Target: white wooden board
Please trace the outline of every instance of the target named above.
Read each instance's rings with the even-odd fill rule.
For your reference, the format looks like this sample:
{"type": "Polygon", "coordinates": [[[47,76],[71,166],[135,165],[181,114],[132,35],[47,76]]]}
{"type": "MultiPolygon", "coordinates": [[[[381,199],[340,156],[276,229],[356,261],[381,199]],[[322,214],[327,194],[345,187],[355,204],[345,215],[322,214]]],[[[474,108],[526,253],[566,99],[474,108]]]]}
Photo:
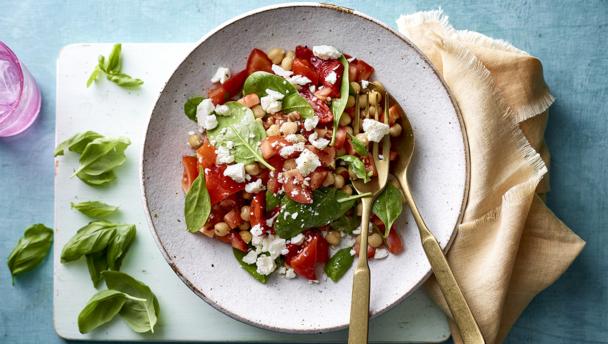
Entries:
{"type": "MultiPolygon", "coordinates": [[[[60,142],[78,132],[92,130],[111,136],[128,136],[133,143],[127,150],[128,161],[119,169],[117,182],[105,188],[93,188],[71,176],[78,164],[78,156],[70,152],[56,160],[55,194],[54,301],[54,323],[58,335],[67,339],[196,341],[211,342],[346,342],[347,332],[342,331],[318,335],[294,335],[270,332],[238,322],[212,308],[190,291],[171,270],[159,252],[148,229],[139,188],[139,161],[145,126],[157,96],[174,68],[191,48],[193,44],[123,44],[124,71],[145,81],[141,90],[127,92],[103,78],[89,88],[84,85],[100,54],[109,54],[112,44],[70,44],[62,49],[57,62],[56,140],[60,142]],[[70,202],[97,200],[120,206],[120,214],[110,220],[136,224],[138,232],[136,240],[124,262],[122,270],[149,285],[160,301],[161,315],[156,333],[142,335],[132,332],[122,321],[117,320],[87,335],[79,334],[77,326],[77,314],[96,291],[89,278],[84,260],[65,264],[60,263],[60,253],[63,246],[75,232],[89,221],[85,216],[70,209],[70,202]]],[[[417,342],[442,342],[450,336],[446,318],[422,291],[418,291],[393,309],[370,322],[370,341],[388,343],[417,342]]]]}

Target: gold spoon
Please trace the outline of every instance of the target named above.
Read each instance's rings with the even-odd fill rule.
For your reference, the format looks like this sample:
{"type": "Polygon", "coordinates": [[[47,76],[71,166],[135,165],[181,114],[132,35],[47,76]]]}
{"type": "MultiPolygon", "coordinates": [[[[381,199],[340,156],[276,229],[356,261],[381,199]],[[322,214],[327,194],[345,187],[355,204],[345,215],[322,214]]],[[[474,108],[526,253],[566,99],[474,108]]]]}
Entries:
{"type": "Polygon", "coordinates": [[[463,294],[460,289],[440,246],[424,221],[416,205],[407,180],[408,167],[411,161],[415,147],[413,129],[404,111],[401,109],[402,134],[395,141],[399,149],[399,157],[394,163],[393,172],[400,184],[408,204],[418,227],[422,244],[438,284],[460,333],[464,343],[484,343],[484,339],[463,294]]]}

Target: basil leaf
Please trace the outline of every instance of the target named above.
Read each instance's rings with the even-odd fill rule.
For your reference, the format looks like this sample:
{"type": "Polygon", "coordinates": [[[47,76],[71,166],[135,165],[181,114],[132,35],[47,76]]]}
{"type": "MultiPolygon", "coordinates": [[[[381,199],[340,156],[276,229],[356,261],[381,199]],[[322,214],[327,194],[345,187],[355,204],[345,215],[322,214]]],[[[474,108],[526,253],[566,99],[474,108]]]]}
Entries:
{"type": "Polygon", "coordinates": [[[113,271],[105,271],[102,274],[105,279],[107,287],[113,290],[118,291],[138,299],[128,299],[120,311],[120,315],[127,323],[132,330],[139,333],[150,332],[154,333],[154,328],[157,322],[160,309],[158,301],[156,297],[148,286],[125,273],[113,271]]]}
{"type": "Polygon", "coordinates": [[[98,79],[99,73],[100,75],[101,69],[98,67],[100,66],[96,66],[91,74],[87,80],[86,84],[87,88],[90,87],[91,84],[98,79]]]}
{"type": "Polygon", "coordinates": [[[266,209],[271,210],[275,208],[281,204],[281,199],[283,198],[279,195],[267,190],[265,200],[266,198],[266,209]]]}
{"type": "Polygon", "coordinates": [[[94,287],[96,287],[102,279],[102,272],[108,269],[107,259],[105,250],[94,253],[85,255],[88,271],[94,287]]]}
{"type": "Polygon", "coordinates": [[[244,262],[243,263],[243,258],[246,254],[243,252],[237,249],[233,249],[233,253],[235,257],[243,269],[247,272],[255,279],[264,284],[266,284],[268,280],[268,276],[266,275],[258,274],[256,264],[248,264],[244,262]]]}
{"type": "Polygon", "coordinates": [[[348,234],[352,234],[352,231],[356,229],[361,223],[360,217],[350,216],[345,215],[330,223],[330,227],[335,230],[337,230],[348,234]]]}
{"type": "Polygon", "coordinates": [[[369,181],[371,173],[367,171],[364,163],[360,159],[355,156],[349,155],[344,155],[337,158],[345,161],[349,166],[349,168],[358,178],[363,179],[364,183],[366,183],[369,181]]]}
{"type": "Polygon", "coordinates": [[[105,218],[111,215],[117,211],[118,207],[107,204],[102,202],[96,201],[88,201],[84,202],[76,203],[71,202],[71,208],[75,209],[89,217],[94,218],[105,218]]]}
{"type": "Polygon", "coordinates": [[[385,225],[385,230],[384,237],[388,237],[392,226],[402,212],[403,208],[403,198],[400,190],[389,182],[386,187],[373,204],[372,209],[373,213],[380,218],[385,225]]]}
{"type": "Polygon", "coordinates": [[[22,238],[20,238],[13,250],[11,252],[8,258],[7,264],[13,278],[18,274],[31,270],[41,263],[48,253],[53,240],[53,230],[41,224],[34,224],[25,230],[22,238]]]}
{"type": "Polygon", "coordinates": [[[142,300],[115,290],[104,290],[95,294],[87,303],[78,316],[78,323],[79,331],[84,334],[89,332],[96,328],[105,324],[112,320],[121,310],[127,301],[142,300]]]}
{"type": "Polygon", "coordinates": [[[120,73],[122,67],[120,53],[121,55],[121,44],[119,43],[114,45],[112,50],[108,58],[107,63],[104,70],[108,73],[114,74],[116,73],[120,73]]]}
{"type": "Polygon", "coordinates": [[[291,93],[283,98],[282,103],[282,113],[288,114],[294,111],[298,112],[303,118],[309,118],[314,116],[314,111],[310,103],[298,93],[291,93]]]}
{"type": "Polygon", "coordinates": [[[204,172],[202,168],[201,168],[198,176],[193,183],[185,198],[185,220],[187,229],[191,232],[197,232],[206,223],[211,211],[211,206],[210,197],[206,185],[204,172]]]}
{"type": "Polygon", "coordinates": [[[73,152],[81,154],[85,147],[92,141],[98,138],[103,137],[102,135],[93,131],[85,131],[87,132],[79,133],[74,135],[68,139],[60,143],[57,147],[54,152],[55,157],[64,155],[64,151],[66,148],[73,152]]]}
{"type": "Polygon", "coordinates": [[[267,72],[259,71],[251,74],[245,81],[243,87],[243,92],[245,95],[253,93],[257,94],[260,98],[267,95],[266,89],[270,89],[279,92],[286,96],[289,94],[298,94],[297,89],[292,84],[282,77],[267,72]]]}
{"type": "Polygon", "coordinates": [[[88,144],[80,156],[80,167],[74,174],[85,182],[95,185],[102,185],[115,179],[113,169],[123,164],[127,160],[124,152],[130,144],[130,140],[126,138],[117,138],[117,139],[102,137],[94,140],[88,144]]]}
{"type": "Polygon", "coordinates": [[[338,282],[350,268],[352,265],[355,257],[350,254],[351,248],[347,247],[340,250],[335,253],[329,260],[325,266],[324,270],[328,277],[334,281],[334,282],[338,282]]]}
{"type": "Polygon", "coordinates": [[[121,268],[122,262],[132,243],[135,238],[136,234],[136,229],[135,225],[121,225],[116,225],[116,233],[113,239],[109,245],[107,249],[107,265],[109,269],[117,271],[121,268]]]}
{"type": "Polygon", "coordinates": [[[195,122],[197,122],[197,118],[196,116],[197,112],[197,108],[204,98],[199,96],[197,97],[193,97],[188,99],[184,105],[184,112],[187,117],[191,120],[195,122]]]}
{"type": "Polygon", "coordinates": [[[97,65],[87,81],[87,88],[98,78],[99,74],[103,72],[106,76],[107,79],[124,88],[133,89],[140,87],[143,83],[141,79],[134,78],[122,72],[121,45],[122,44],[115,44],[107,60],[103,55],[99,56],[97,65]]]}
{"type": "Polygon", "coordinates": [[[351,200],[340,203],[336,199],[347,197],[347,194],[334,188],[323,188],[313,191],[313,204],[303,204],[293,201],[287,197],[283,197],[281,209],[275,221],[275,231],[281,238],[288,239],[300,233],[306,229],[319,227],[328,224],[341,217],[350,209],[354,206],[355,201],[351,200]],[[299,213],[295,220],[290,214],[299,213]]]}
{"type": "Polygon", "coordinates": [[[339,126],[339,122],[342,115],[346,106],[348,100],[350,83],[349,80],[349,64],[346,58],[342,55],[339,60],[342,64],[344,68],[341,82],[340,91],[340,98],[332,99],[331,107],[332,109],[334,123],[331,144],[332,146],[335,141],[336,134],[339,126]]]}
{"type": "Polygon", "coordinates": [[[130,89],[134,89],[140,87],[143,83],[142,79],[133,78],[130,76],[124,73],[120,73],[116,74],[106,74],[107,79],[113,82],[119,86],[125,88],[130,89]]]}
{"type": "Polygon", "coordinates": [[[367,156],[369,153],[367,147],[358,139],[353,135],[349,133],[351,139],[351,143],[355,152],[362,156],[367,156]]]}
{"type": "Polygon", "coordinates": [[[61,260],[63,263],[76,260],[85,255],[95,253],[104,250],[110,243],[116,232],[116,225],[110,223],[99,221],[92,222],[78,230],[76,234],[66,243],[62,250],[61,256],[61,260]]]}

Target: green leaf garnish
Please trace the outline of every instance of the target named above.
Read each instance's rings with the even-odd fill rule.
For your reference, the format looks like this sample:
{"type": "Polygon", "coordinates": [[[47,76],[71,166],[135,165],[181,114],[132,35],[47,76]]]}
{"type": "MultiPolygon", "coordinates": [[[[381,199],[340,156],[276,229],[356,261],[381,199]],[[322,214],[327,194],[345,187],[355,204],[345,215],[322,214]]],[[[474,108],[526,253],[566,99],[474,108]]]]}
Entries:
{"type": "Polygon", "coordinates": [[[399,189],[390,183],[388,183],[386,187],[375,201],[372,207],[372,212],[381,219],[385,226],[385,230],[384,237],[388,237],[392,226],[403,211],[403,197],[399,189]]]}
{"type": "Polygon", "coordinates": [[[337,158],[343,160],[348,164],[349,168],[358,178],[363,179],[364,183],[367,183],[369,180],[372,172],[368,172],[364,164],[358,157],[350,155],[344,155],[337,158]]]}
{"type": "Polygon", "coordinates": [[[101,185],[109,182],[115,179],[114,169],[122,165],[127,160],[124,152],[130,144],[129,138],[112,138],[102,137],[94,140],[87,144],[79,159],[80,165],[74,174],[84,182],[93,185],[101,185]]]}
{"type": "Polygon", "coordinates": [[[367,147],[358,139],[353,135],[349,133],[351,139],[351,143],[355,152],[362,156],[367,156],[369,153],[367,147]]]}
{"type": "Polygon", "coordinates": [[[66,148],[75,153],[81,154],[88,143],[98,138],[102,137],[104,136],[93,131],[88,131],[80,133],[74,135],[68,139],[60,143],[56,148],[54,152],[55,157],[64,155],[66,148]]]}
{"type": "Polygon", "coordinates": [[[209,193],[207,189],[204,172],[202,168],[201,168],[198,176],[193,183],[185,198],[185,220],[188,231],[193,232],[199,231],[203,226],[207,220],[211,212],[211,205],[209,193]]]}
{"type": "Polygon", "coordinates": [[[344,67],[341,83],[340,92],[340,98],[333,99],[331,104],[334,122],[331,143],[332,147],[335,141],[336,135],[340,120],[346,106],[348,100],[350,83],[349,80],[349,64],[346,58],[342,55],[339,60],[344,67]]]}
{"type": "MultiPolygon", "coordinates": [[[[102,290],[95,294],[87,303],[78,315],[78,328],[81,333],[87,333],[111,321],[121,310],[127,300],[132,299],[132,297],[119,291],[113,290],[102,290]]],[[[141,299],[135,299],[139,301],[141,299]]]]}
{"type": "Polygon", "coordinates": [[[198,105],[202,102],[204,98],[199,96],[195,97],[193,97],[188,99],[184,105],[184,112],[187,117],[191,120],[195,122],[197,122],[197,117],[196,117],[198,105]]]}
{"type": "Polygon", "coordinates": [[[85,202],[75,203],[71,203],[71,207],[77,210],[85,215],[89,217],[94,218],[100,219],[105,218],[115,213],[119,208],[102,202],[96,201],[87,201],[85,202]]]}
{"type": "Polygon", "coordinates": [[[350,268],[353,263],[355,257],[350,254],[351,248],[347,247],[342,249],[341,249],[334,254],[325,265],[324,270],[328,277],[334,281],[334,282],[338,282],[350,268]]]}
{"type": "Polygon", "coordinates": [[[243,258],[245,255],[245,253],[237,249],[233,249],[233,253],[235,257],[243,269],[247,272],[255,279],[260,282],[264,284],[268,282],[268,276],[266,275],[258,274],[256,264],[248,264],[244,262],[243,263],[243,258]]]}
{"type": "Polygon", "coordinates": [[[13,249],[8,258],[7,264],[13,278],[17,275],[33,269],[41,263],[47,255],[53,240],[53,230],[41,224],[34,224],[25,230],[22,239],[21,237],[13,249]]]}
{"type": "Polygon", "coordinates": [[[99,56],[97,65],[87,80],[86,84],[88,88],[94,81],[96,81],[101,73],[105,74],[107,79],[124,88],[133,89],[140,87],[143,83],[141,79],[134,78],[122,72],[121,44],[115,44],[113,47],[111,52],[107,59],[102,55],[99,56]]]}

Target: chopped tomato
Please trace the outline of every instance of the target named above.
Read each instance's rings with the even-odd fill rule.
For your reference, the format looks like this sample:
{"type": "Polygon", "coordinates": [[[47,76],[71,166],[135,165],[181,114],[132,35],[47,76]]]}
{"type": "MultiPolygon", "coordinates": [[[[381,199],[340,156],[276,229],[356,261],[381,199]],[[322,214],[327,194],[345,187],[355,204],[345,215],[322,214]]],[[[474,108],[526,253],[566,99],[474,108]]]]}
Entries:
{"type": "Polygon", "coordinates": [[[344,67],[339,60],[323,60],[315,67],[318,75],[320,85],[321,84],[326,88],[330,89],[332,91],[327,95],[333,98],[340,97],[340,90],[342,75],[343,77],[344,67]],[[332,83],[328,80],[328,76],[332,73],[336,73],[336,81],[332,83]]]}
{"type": "Polygon", "coordinates": [[[321,187],[327,176],[329,172],[325,169],[321,167],[319,167],[311,174],[310,179],[310,189],[315,190],[321,187]]]}
{"type": "Polygon", "coordinates": [[[286,196],[296,202],[304,204],[313,204],[312,190],[308,187],[304,185],[304,179],[302,175],[296,169],[289,171],[287,171],[292,173],[284,173],[285,182],[283,186],[286,196]]]}
{"type": "Polygon", "coordinates": [[[228,98],[231,98],[239,94],[248,75],[247,70],[243,70],[238,73],[234,75],[227,80],[221,85],[222,87],[228,95],[228,98]]]}
{"type": "Polygon", "coordinates": [[[197,164],[197,158],[193,156],[182,156],[183,171],[183,175],[182,184],[183,191],[187,193],[195,179],[198,177],[199,172],[197,164]]]}
{"type": "Polygon", "coordinates": [[[231,229],[237,228],[243,221],[240,215],[240,210],[239,212],[237,209],[233,209],[224,215],[224,221],[228,224],[231,229]]]}
{"type": "Polygon", "coordinates": [[[311,151],[317,155],[322,165],[327,167],[330,166],[335,165],[335,159],[336,151],[334,147],[328,147],[322,150],[320,150],[315,147],[311,145],[307,145],[306,148],[311,151]]]}
{"type": "Polygon", "coordinates": [[[360,59],[356,59],[350,63],[350,65],[354,66],[357,70],[355,78],[352,80],[355,81],[368,80],[373,72],[374,72],[374,68],[372,67],[364,61],[360,59]]]}
{"type": "Polygon", "coordinates": [[[227,244],[231,244],[231,236],[229,233],[228,235],[222,236],[214,236],[214,238],[227,244]]]}
{"type": "Polygon", "coordinates": [[[318,232],[316,232],[317,238],[318,238],[317,249],[317,263],[321,263],[322,264],[326,263],[329,259],[329,245],[325,238],[318,232]]]}
{"type": "Polygon", "coordinates": [[[272,61],[268,57],[265,52],[259,49],[254,48],[251,52],[248,58],[247,63],[247,74],[251,74],[257,71],[263,71],[271,73],[272,71],[272,61]]]}
{"type": "MultiPolygon", "coordinates": [[[[373,258],[375,254],[375,251],[376,249],[368,244],[367,253],[367,257],[369,258],[373,258]]],[[[353,247],[356,256],[359,256],[359,252],[360,246],[359,244],[355,244],[355,246],[353,247]]]]}
{"type": "Polygon", "coordinates": [[[252,227],[258,224],[265,225],[264,221],[265,221],[264,215],[265,209],[265,192],[259,192],[253,196],[250,206],[250,223],[252,227]]]}
{"type": "Polygon", "coordinates": [[[333,123],[333,115],[327,104],[322,100],[313,95],[308,88],[303,88],[299,93],[306,99],[313,109],[315,113],[319,118],[319,123],[323,124],[333,123]]]}
{"type": "Polygon", "coordinates": [[[206,236],[211,238],[214,237],[215,233],[214,232],[214,227],[213,225],[205,224],[199,231],[206,236]]]}
{"type": "Polygon", "coordinates": [[[285,263],[286,261],[289,265],[293,257],[295,257],[299,252],[302,247],[301,245],[297,245],[290,243],[289,242],[286,246],[286,248],[288,252],[285,256],[285,263]]]}
{"type": "Polygon", "coordinates": [[[390,231],[388,236],[386,239],[386,245],[389,252],[396,255],[402,253],[404,250],[404,246],[401,237],[394,226],[393,226],[390,231]]]}
{"type": "Polygon", "coordinates": [[[317,259],[317,252],[319,237],[315,236],[309,242],[305,243],[303,248],[294,256],[287,262],[294,270],[297,274],[306,278],[310,280],[316,280],[316,275],[315,270],[317,259]]]}
{"type": "Polygon", "coordinates": [[[204,169],[211,167],[215,165],[216,159],[215,147],[210,144],[208,139],[206,136],[203,143],[197,150],[197,154],[199,166],[204,169]]]}
{"type": "Polygon", "coordinates": [[[371,153],[367,156],[362,158],[362,160],[364,164],[367,171],[370,172],[372,176],[376,176],[377,175],[377,171],[375,167],[375,166],[371,153]]]}
{"type": "Polygon", "coordinates": [[[262,140],[260,147],[262,154],[264,159],[269,159],[273,157],[278,154],[281,149],[285,146],[289,144],[283,137],[279,135],[269,136],[262,140]]]}
{"type": "MultiPolygon", "coordinates": [[[[337,130],[336,135],[336,139],[334,144],[337,149],[338,147],[338,149],[343,147],[346,141],[347,135],[347,133],[344,127],[341,127],[337,130]]],[[[348,116],[348,114],[343,114],[343,116],[348,116]]]]}
{"type": "Polygon", "coordinates": [[[397,151],[395,151],[391,150],[390,153],[389,160],[392,161],[396,160],[397,159],[399,155],[397,151]]]}
{"type": "Polygon", "coordinates": [[[232,247],[246,253],[248,251],[248,247],[247,243],[244,242],[238,232],[232,232],[229,234],[230,242],[232,246],[232,247]]]}
{"type": "Polygon", "coordinates": [[[318,77],[317,73],[312,65],[308,59],[295,58],[292,65],[292,70],[295,75],[301,75],[306,77],[311,80],[312,85],[317,85],[318,81],[318,77]]]}
{"type": "Polygon", "coordinates": [[[205,176],[207,189],[209,193],[211,202],[212,205],[220,202],[229,196],[243,190],[245,186],[245,183],[238,183],[222,174],[226,168],[226,165],[221,165],[219,166],[212,166],[206,169],[205,170],[205,176]]]}
{"type": "Polygon", "coordinates": [[[297,45],[295,49],[295,54],[296,58],[305,59],[305,60],[309,60],[313,57],[313,53],[311,49],[306,46],[297,45]]]}
{"type": "Polygon", "coordinates": [[[401,111],[399,107],[395,104],[389,107],[389,122],[391,126],[397,122],[401,117],[401,111]]]}
{"type": "Polygon", "coordinates": [[[358,70],[356,66],[351,63],[349,65],[349,81],[354,81],[358,80],[358,70]]]}
{"type": "Polygon", "coordinates": [[[215,105],[217,105],[222,104],[227,101],[230,97],[228,93],[221,84],[218,84],[211,88],[208,92],[208,96],[215,105]]]}
{"type": "Polygon", "coordinates": [[[257,94],[253,93],[249,94],[238,100],[239,103],[249,108],[252,108],[260,103],[260,100],[257,94]]]}

